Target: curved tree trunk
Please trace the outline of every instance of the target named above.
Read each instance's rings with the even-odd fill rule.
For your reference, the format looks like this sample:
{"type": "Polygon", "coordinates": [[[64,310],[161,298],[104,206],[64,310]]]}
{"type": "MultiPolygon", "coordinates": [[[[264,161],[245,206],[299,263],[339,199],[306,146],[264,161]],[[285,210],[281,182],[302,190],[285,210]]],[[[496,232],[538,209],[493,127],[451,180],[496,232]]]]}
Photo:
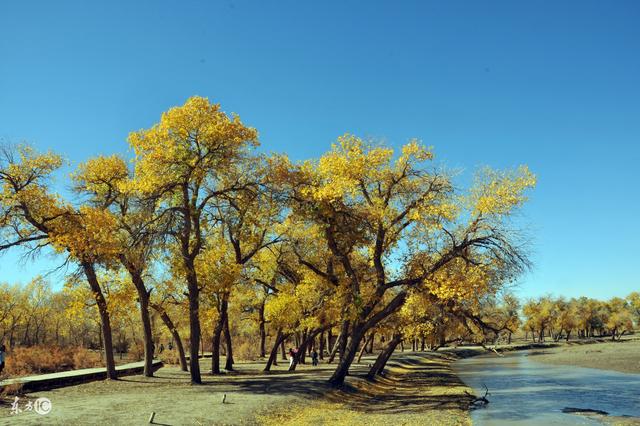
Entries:
{"type": "Polygon", "coordinates": [[[115,367],[115,361],[113,352],[112,333],[108,308],[104,295],[98,281],[93,263],[83,261],[82,265],[85,275],[93,293],[97,304],[101,322],[101,335],[103,342],[106,367],[107,379],[117,379],[117,375],[115,367]]]}
{"type": "Polygon", "coordinates": [[[180,336],[178,331],[173,322],[164,309],[160,305],[150,302],[150,306],[159,313],[161,319],[172,335],[174,342],[175,340],[176,347],[178,351],[179,357],[180,367],[182,371],[188,371],[187,363],[183,344],[180,336]]]}

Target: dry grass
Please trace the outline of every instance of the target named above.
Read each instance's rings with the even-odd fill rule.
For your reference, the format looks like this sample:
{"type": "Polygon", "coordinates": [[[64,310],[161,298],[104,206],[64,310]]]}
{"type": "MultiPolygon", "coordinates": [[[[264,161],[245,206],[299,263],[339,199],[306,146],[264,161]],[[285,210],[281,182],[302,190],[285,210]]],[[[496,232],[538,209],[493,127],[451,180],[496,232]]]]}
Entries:
{"type": "Polygon", "coordinates": [[[7,355],[5,369],[3,372],[4,377],[14,377],[38,374],[42,374],[77,369],[95,367],[101,365],[101,358],[99,353],[81,347],[69,348],[62,348],[54,346],[33,346],[31,347],[21,347],[13,348],[7,355]]]}

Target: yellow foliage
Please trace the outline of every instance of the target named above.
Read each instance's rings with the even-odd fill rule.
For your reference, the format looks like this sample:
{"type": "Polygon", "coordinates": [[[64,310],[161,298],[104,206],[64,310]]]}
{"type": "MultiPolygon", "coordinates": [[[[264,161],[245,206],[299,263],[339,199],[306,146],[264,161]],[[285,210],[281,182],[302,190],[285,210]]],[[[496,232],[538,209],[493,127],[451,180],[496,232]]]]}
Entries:
{"type": "Polygon", "coordinates": [[[208,173],[218,173],[228,168],[231,159],[248,144],[256,146],[258,134],[255,129],[245,126],[237,115],[229,116],[222,111],[219,104],[211,104],[207,98],[194,96],[188,99],[184,105],[172,108],[163,114],[159,123],[149,129],[132,132],[129,136],[129,142],[136,155],[135,166],[136,186],[146,192],[153,192],[172,182],[179,181],[203,181],[208,173]]]}
{"type": "Polygon", "coordinates": [[[77,171],[72,174],[72,179],[81,186],[83,190],[93,193],[103,197],[111,194],[115,190],[125,190],[129,175],[126,161],[117,155],[111,156],[99,156],[80,164],[77,171]]]}
{"type": "Polygon", "coordinates": [[[528,189],[535,187],[536,183],[536,176],[525,166],[520,166],[516,171],[500,172],[485,168],[476,178],[476,184],[471,192],[470,201],[473,212],[480,215],[504,215],[508,214],[515,208],[523,204],[527,199],[524,193],[528,189]]]}

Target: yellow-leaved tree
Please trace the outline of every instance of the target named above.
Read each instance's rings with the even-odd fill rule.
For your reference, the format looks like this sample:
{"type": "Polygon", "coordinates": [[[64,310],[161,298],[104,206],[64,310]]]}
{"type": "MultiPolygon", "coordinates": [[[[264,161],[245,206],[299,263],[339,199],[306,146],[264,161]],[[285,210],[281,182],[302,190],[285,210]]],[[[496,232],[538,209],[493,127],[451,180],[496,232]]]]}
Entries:
{"type": "Polygon", "coordinates": [[[57,252],[68,256],[69,260],[78,264],[84,273],[97,305],[101,320],[102,335],[108,379],[116,379],[115,361],[113,355],[112,331],[108,307],[96,271],[97,266],[111,264],[116,261],[120,248],[116,218],[106,209],[84,204],[76,208],[66,202],[50,188],[51,175],[62,165],[61,157],[52,153],[39,153],[29,146],[22,145],[15,147],[3,147],[0,159],[0,183],[2,187],[2,194],[0,198],[2,241],[0,251],[16,246],[23,246],[33,251],[49,245],[57,252]]]}
{"type": "MultiPolygon", "coordinates": [[[[344,296],[341,326],[345,340],[340,360],[330,380],[333,385],[341,386],[366,332],[402,306],[410,289],[429,279],[452,260],[459,258],[477,264],[500,263],[504,270],[518,271],[528,264],[521,247],[508,231],[505,218],[525,201],[525,191],[535,185],[535,177],[524,167],[509,173],[484,172],[467,198],[459,196],[447,174],[427,165],[433,158],[432,151],[414,140],[403,146],[399,153],[386,146],[367,142],[353,135],[348,134],[339,138],[330,151],[317,160],[292,165],[284,158],[277,170],[281,182],[288,192],[289,207],[298,221],[316,225],[320,229],[319,236],[330,251],[332,270],[327,271],[300,253],[301,263],[318,276],[338,283],[344,296]]],[[[451,292],[461,291],[453,285],[445,290],[451,292]]]]}
{"type": "Polygon", "coordinates": [[[155,199],[156,215],[166,217],[170,224],[165,234],[174,240],[178,248],[187,284],[190,327],[190,371],[192,383],[202,383],[198,355],[201,331],[199,313],[201,285],[196,268],[196,260],[205,246],[207,214],[213,200],[222,195],[238,189],[243,184],[237,181],[238,176],[235,172],[235,164],[246,156],[250,148],[257,144],[257,130],[244,125],[238,116],[226,114],[219,105],[201,97],[191,97],[181,106],[173,108],[162,114],[160,121],[150,128],[131,133],[128,140],[135,153],[133,186],[146,197],[155,199]]]}

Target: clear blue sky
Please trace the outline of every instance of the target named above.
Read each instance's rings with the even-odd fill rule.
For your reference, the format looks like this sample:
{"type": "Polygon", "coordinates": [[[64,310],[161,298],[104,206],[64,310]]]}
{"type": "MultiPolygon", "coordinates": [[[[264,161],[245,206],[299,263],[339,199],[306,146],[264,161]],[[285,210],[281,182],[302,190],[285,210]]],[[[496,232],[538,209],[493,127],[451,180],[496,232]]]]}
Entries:
{"type": "MultiPolygon", "coordinates": [[[[347,131],[384,139],[396,146],[415,136],[434,146],[439,160],[470,175],[478,166],[511,167],[526,163],[539,175],[539,185],[522,215],[534,238],[534,271],[522,280],[518,293],[526,297],[548,293],[606,298],[639,289],[640,198],[638,165],[640,156],[640,3],[636,1],[435,2],[315,1],[200,1],[15,1],[0,4],[0,137],[14,142],[26,140],[43,149],[55,149],[74,163],[99,153],[126,152],[127,132],[154,124],[161,112],[195,94],[220,102],[226,111],[239,113],[245,122],[258,128],[266,150],[285,151],[297,159],[320,155],[337,136],[347,131]]],[[[0,281],[25,281],[47,267],[46,261],[16,267],[17,252],[0,257],[0,281]]]]}

